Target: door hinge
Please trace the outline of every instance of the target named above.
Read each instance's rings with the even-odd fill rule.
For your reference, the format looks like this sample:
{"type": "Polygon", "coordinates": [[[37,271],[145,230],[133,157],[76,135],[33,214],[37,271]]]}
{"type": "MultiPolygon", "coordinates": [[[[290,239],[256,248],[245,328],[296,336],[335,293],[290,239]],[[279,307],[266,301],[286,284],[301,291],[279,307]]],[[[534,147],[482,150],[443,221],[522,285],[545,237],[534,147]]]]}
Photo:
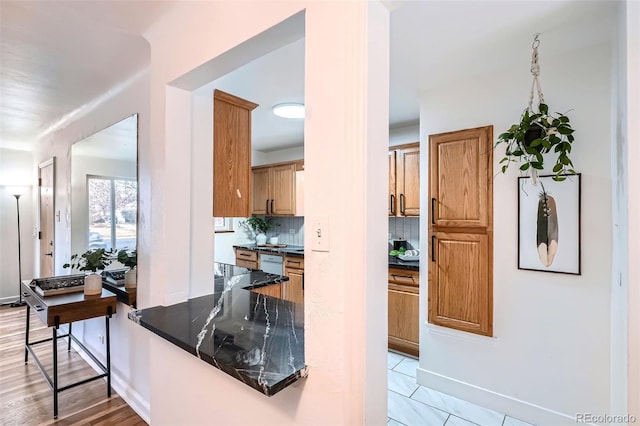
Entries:
{"type": "Polygon", "coordinates": [[[38,178],[38,186],[41,187],[42,185],[42,178],[38,178]]]}
{"type": "Polygon", "coordinates": [[[38,239],[41,240],[42,238],[42,232],[40,231],[38,231],[38,239]]]}

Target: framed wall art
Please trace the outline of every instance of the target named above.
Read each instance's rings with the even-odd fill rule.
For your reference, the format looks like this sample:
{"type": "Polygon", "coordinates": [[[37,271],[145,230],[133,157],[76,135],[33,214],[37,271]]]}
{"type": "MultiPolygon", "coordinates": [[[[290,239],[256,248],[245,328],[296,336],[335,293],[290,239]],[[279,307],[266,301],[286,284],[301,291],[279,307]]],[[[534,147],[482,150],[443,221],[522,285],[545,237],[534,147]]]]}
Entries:
{"type": "Polygon", "coordinates": [[[538,182],[534,185],[531,177],[518,177],[518,269],[581,275],[580,233],[581,207],[581,174],[565,174],[565,181],[555,181],[552,174],[538,177],[538,182]]]}

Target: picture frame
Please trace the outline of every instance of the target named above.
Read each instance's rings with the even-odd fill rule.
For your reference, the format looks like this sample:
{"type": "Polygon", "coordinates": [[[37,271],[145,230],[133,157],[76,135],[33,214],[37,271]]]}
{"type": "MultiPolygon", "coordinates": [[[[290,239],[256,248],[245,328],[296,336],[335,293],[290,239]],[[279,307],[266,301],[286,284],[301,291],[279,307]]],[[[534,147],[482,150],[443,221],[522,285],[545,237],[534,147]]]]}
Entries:
{"type": "Polygon", "coordinates": [[[560,175],[567,179],[560,181],[553,180],[553,175],[538,176],[538,182],[534,185],[531,177],[518,177],[518,269],[577,275],[581,275],[581,173],[560,175]]]}

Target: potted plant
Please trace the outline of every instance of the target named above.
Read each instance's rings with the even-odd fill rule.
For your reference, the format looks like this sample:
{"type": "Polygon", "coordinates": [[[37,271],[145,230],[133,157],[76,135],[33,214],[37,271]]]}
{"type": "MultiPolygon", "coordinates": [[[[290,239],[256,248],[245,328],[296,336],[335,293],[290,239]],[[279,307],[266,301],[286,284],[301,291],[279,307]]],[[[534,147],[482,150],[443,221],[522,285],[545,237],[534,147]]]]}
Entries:
{"type": "Polygon", "coordinates": [[[128,250],[126,247],[118,251],[116,258],[118,262],[119,262],[130,269],[125,273],[124,282],[125,288],[135,288],[137,284],[137,250],[128,250]]]}
{"type": "Polygon", "coordinates": [[[538,170],[544,170],[544,155],[552,152],[557,155],[553,169],[554,175],[553,180],[562,181],[567,178],[561,175],[568,173],[575,173],[572,162],[569,157],[574,139],[573,132],[569,118],[564,114],[556,113],[556,114],[549,113],[547,104],[540,103],[537,112],[528,107],[522,115],[520,122],[511,126],[508,130],[499,136],[495,146],[506,144],[505,155],[500,161],[502,165],[501,170],[504,174],[511,163],[516,161],[520,164],[519,169],[535,178],[538,170]]]}
{"type": "Polygon", "coordinates": [[[241,225],[245,225],[252,229],[255,234],[256,242],[257,245],[262,245],[266,244],[266,240],[267,238],[266,233],[275,227],[270,218],[266,217],[264,218],[256,216],[253,216],[243,221],[240,222],[241,225]]]}
{"type": "Polygon", "coordinates": [[[63,268],[70,268],[73,270],[91,272],[85,276],[84,283],[84,295],[94,295],[101,294],[102,290],[102,277],[96,272],[104,269],[112,263],[114,250],[108,250],[101,248],[88,250],[80,255],[74,254],[70,257],[70,262],[63,265],[63,268]]]}

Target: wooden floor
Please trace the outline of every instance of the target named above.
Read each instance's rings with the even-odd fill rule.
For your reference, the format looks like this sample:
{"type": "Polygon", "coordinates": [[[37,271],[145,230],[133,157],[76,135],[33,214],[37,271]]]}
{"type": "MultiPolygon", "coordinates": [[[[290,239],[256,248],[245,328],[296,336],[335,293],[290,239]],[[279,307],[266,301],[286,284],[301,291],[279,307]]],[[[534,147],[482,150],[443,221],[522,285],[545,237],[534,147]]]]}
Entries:
{"type": "MultiPolygon", "coordinates": [[[[0,424],[4,426],[13,425],[127,425],[147,425],[126,403],[123,399],[113,392],[111,398],[107,398],[106,379],[97,380],[59,393],[59,418],[53,421],[53,403],[52,392],[32,357],[25,366],[24,357],[25,307],[15,308],[0,305],[0,424]]],[[[73,350],[67,352],[66,339],[60,339],[58,343],[59,386],[98,374],[73,350]]],[[[32,313],[30,324],[31,328],[30,341],[51,337],[52,332],[32,313]]],[[[36,346],[35,351],[48,372],[52,376],[52,360],[51,341],[36,346]]]]}

